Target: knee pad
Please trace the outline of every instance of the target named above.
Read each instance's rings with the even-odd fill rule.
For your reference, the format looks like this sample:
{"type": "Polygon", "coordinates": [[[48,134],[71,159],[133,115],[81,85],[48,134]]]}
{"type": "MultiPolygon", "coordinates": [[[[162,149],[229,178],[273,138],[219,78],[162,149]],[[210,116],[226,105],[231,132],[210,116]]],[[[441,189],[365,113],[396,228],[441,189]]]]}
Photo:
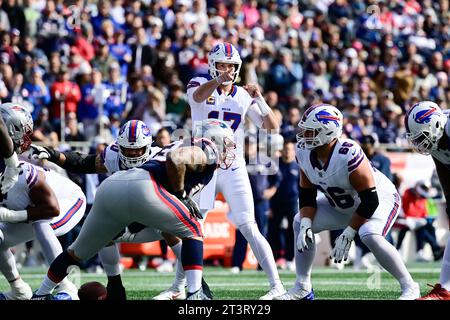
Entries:
{"type": "Polygon", "coordinates": [[[369,222],[367,222],[361,226],[358,232],[360,238],[363,243],[364,243],[364,238],[370,235],[379,235],[376,231],[375,233],[369,222]]]}
{"type": "Polygon", "coordinates": [[[246,239],[248,240],[248,237],[250,237],[254,238],[254,236],[256,233],[260,233],[256,221],[251,221],[253,222],[247,222],[243,224],[237,226],[239,230],[246,239]]]}

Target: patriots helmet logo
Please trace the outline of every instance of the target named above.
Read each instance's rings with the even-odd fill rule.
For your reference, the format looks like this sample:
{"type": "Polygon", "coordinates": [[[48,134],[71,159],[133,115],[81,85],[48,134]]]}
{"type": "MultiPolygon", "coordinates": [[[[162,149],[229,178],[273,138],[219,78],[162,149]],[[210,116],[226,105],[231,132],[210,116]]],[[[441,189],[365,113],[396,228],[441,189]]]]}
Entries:
{"type": "Polygon", "coordinates": [[[437,110],[437,109],[433,107],[427,110],[422,110],[418,112],[417,113],[414,117],[414,120],[418,123],[420,124],[429,123],[431,119],[431,117],[437,110]]]}
{"type": "Polygon", "coordinates": [[[315,116],[318,121],[326,125],[327,125],[331,122],[332,122],[338,127],[341,125],[339,124],[340,118],[332,114],[325,110],[320,110],[322,111],[317,112],[315,116]]]}

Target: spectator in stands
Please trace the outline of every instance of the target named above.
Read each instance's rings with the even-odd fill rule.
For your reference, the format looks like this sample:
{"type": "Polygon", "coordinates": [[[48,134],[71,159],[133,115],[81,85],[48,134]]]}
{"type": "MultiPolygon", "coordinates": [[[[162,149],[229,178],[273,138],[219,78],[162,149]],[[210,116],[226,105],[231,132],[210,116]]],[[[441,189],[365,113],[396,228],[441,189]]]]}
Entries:
{"type": "Polygon", "coordinates": [[[58,135],[55,131],[49,119],[49,110],[45,107],[41,109],[37,118],[34,122],[34,129],[32,137],[32,141],[39,141],[48,146],[55,148],[57,148],[59,140],[58,139],[58,135]]]}
{"type": "Polygon", "coordinates": [[[34,67],[31,72],[31,78],[29,82],[25,83],[23,87],[22,94],[34,107],[32,114],[33,120],[36,120],[42,108],[46,107],[50,101],[50,93],[48,88],[44,82],[42,78],[45,72],[42,68],[38,67],[34,67]]]}
{"type": "Polygon", "coordinates": [[[371,135],[363,135],[359,141],[363,150],[368,158],[376,169],[377,169],[381,172],[392,181],[393,177],[391,170],[391,163],[390,159],[378,151],[377,150],[377,142],[375,138],[371,135]]]}
{"type": "Polygon", "coordinates": [[[61,67],[58,75],[58,79],[55,81],[51,87],[52,105],[51,111],[52,117],[52,122],[58,127],[61,121],[61,109],[64,110],[66,115],[71,112],[77,113],[77,107],[78,103],[81,99],[81,93],[78,85],[70,80],[69,70],[65,66],[61,67]]]}
{"type": "Polygon", "coordinates": [[[109,75],[105,83],[109,92],[109,94],[105,102],[104,109],[105,115],[109,117],[112,114],[122,114],[125,110],[126,103],[128,100],[128,84],[122,76],[119,63],[115,62],[109,65],[109,75]]]}
{"type": "Polygon", "coordinates": [[[90,139],[97,135],[97,124],[100,111],[100,108],[103,108],[107,97],[109,93],[107,86],[102,81],[102,75],[99,69],[93,68],[91,75],[91,82],[81,87],[81,95],[82,97],[78,107],[78,120],[83,123],[84,131],[86,138],[90,139]]]}
{"type": "Polygon", "coordinates": [[[132,57],[131,63],[129,69],[130,73],[139,73],[144,65],[148,65],[149,66],[154,67],[156,63],[156,52],[148,43],[148,37],[145,29],[142,27],[137,29],[136,34],[136,43],[131,45],[132,57]]]}
{"type": "Polygon", "coordinates": [[[163,127],[164,128],[159,129],[157,133],[156,132],[156,137],[155,141],[157,146],[161,147],[165,147],[167,145],[171,143],[171,138],[168,129],[163,127]]]}
{"type": "Polygon", "coordinates": [[[102,74],[103,79],[109,79],[109,67],[115,63],[118,63],[114,56],[110,54],[109,47],[108,43],[103,38],[99,38],[97,42],[95,58],[92,61],[92,66],[99,69],[102,74]]]}
{"type": "Polygon", "coordinates": [[[405,235],[407,231],[415,231],[417,245],[416,246],[417,260],[422,261],[427,260],[423,251],[425,243],[430,244],[433,254],[434,260],[436,261],[442,258],[444,251],[437,242],[435,229],[433,225],[434,218],[428,218],[427,205],[427,200],[437,195],[437,191],[431,187],[431,183],[429,181],[419,180],[413,188],[410,188],[405,191],[402,197],[403,217],[405,226],[399,233],[397,245],[397,249],[400,249],[405,235]]]}
{"type": "Polygon", "coordinates": [[[79,123],[75,112],[69,112],[66,116],[66,125],[65,136],[65,140],[69,142],[72,141],[86,141],[86,139],[83,133],[80,129],[80,125],[79,123]]]}

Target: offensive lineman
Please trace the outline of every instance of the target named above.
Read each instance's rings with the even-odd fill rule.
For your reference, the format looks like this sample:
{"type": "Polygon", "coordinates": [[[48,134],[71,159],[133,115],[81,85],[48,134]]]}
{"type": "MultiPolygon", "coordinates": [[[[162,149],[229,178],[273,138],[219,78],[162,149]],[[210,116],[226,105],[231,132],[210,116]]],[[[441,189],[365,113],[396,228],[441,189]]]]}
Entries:
{"type": "Polygon", "coordinates": [[[397,216],[401,205],[400,198],[394,185],[380,172],[372,167],[359,145],[350,139],[341,139],[343,115],[336,107],[326,104],[318,104],[307,109],[298,125],[301,129],[297,136],[296,156],[300,167],[300,195],[299,202],[300,212],[294,217],[294,230],[298,251],[295,252],[296,278],[295,286],[276,300],[314,300],[314,293],[311,282],[311,271],[316,249],[314,234],[326,230],[345,229],[336,240],[330,256],[336,262],[347,260],[352,241],[357,232],[363,242],[372,252],[379,262],[400,284],[402,293],[399,299],[411,301],[420,295],[420,287],[411,277],[398,252],[385,238],[397,216]],[[317,200],[317,190],[321,191],[326,196],[317,200]]]}
{"type": "MultiPolygon", "coordinates": [[[[405,118],[405,127],[407,131],[407,138],[417,152],[426,155],[431,155],[435,163],[438,176],[447,202],[446,211],[449,221],[449,230],[450,228],[450,182],[449,178],[450,168],[450,122],[448,121],[449,113],[444,113],[436,103],[429,101],[422,101],[411,107],[405,118]]],[[[446,245],[441,268],[440,280],[429,293],[419,300],[450,300],[450,237],[446,245]]]]}
{"type": "Polygon", "coordinates": [[[202,226],[197,220],[199,213],[197,205],[189,198],[209,182],[219,165],[229,166],[235,146],[231,129],[223,122],[215,120],[203,121],[203,132],[211,132],[215,142],[204,138],[187,139],[173,144],[170,148],[163,149],[152,159],[139,168],[117,172],[102,183],[98,189],[92,210],[88,216],[76,241],[53,262],[43,283],[35,294],[34,299],[52,299],[51,293],[57,284],[67,276],[67,268],[71,265],[77,265],[79,261],[87,259],[97,252],[121,230],[133,222],[137,222],[177,236],[183,239],[182,262],[186,274],[189,300],[209,299],[204,295],[201,285],[203,260],[203,241],[202,226]]]}
{"type": "MultiPolygon", "coordinates": [[[[9,168],[21,168],[16,171],[17,178],[12,175],[7,175],[15,184],[9,184],[6,189],[3,183],[0,205],[0,270],[10,284],[11,290],[0,294],[0,300],[26,300],[32,298],[32,291],[29,285],[21,279],[16,266],[15,260],[10,248],[36,238],[39,242],[49,265],[62,252],[62,248],[59,241],[56,237],[64,234],[71,230],[82,218],[86,207],[86,199],[80,188],[70,180],[52,171],[43,169],[28,163],[18,161],[17,154],[26,150],[30,144],[29,136],[34,128],[31,116],[25,108],[17,104],[9,103],[0,106],[0,152],[2,156],[2,166],[4,161],[7,166],[4,172],[4,177],[9,168]]],[[[77,299],[77,288],[67,278],[59,287],[56,299],[60,300],[77,299]]]]}

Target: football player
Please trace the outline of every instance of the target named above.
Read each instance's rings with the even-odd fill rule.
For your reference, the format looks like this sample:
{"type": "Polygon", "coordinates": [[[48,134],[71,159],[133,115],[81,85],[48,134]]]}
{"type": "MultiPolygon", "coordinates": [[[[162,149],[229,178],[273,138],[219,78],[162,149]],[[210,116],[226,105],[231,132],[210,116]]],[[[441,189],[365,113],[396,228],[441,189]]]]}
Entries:
{"type": "Polygon", "coordinates": [[[53,262],[42,284],[35,294],[33,299],[52,299],[51,293],[57,284],[67,276],[67,268],[91,257],[125,227],[135,222],[175,235],[183,239],[182,254],[182,261],[187,280],[188,291],[187,300],[209,299],[204,295],[201,285],[203,260],[203,242],[202,225],[196,220],[201,216],[197,205],[190,198],[209,182],[219,165],[230,167],[235,146],[231,129],[223,122],[215,120],[208,120],[202,123],[204,131],[213,133],[215,141],[202,138],[187,139],[173,143],[170,147],[163,149],[141,167],[117,172],[103,182],[97,191],[93,206],[75,242],[53,262]]]}
{"type": "MultiPolygon", "coordinates": [[[[228,123],[234,132],[234,140],[237,146],[236,158],[232,162],[230,170],[219,169],[216,175],[199,196],[198,202],[203,213],[213,208],[216,193],[221,191],[230,207],[230,219],[238,228],[248,242],[257,260],[268,277],[271,289],[259,299],[269,300],[278,295],[283,294],[285,290],[280,279],[270,245],[258,229],[255,219],[253,199],[243,151],[245,138],[244,133],[244,127],[246,116],[250,118],[254,124],[267,130],[279,130],[279,124],[270,107],[266,103],[257,85],[251,84],[240,87],[235,84],[241,68],[242,62],[238,51],[231,43],[218,43],[211,51],[208,56],[210,78],[196,77],[190,80],[187,86],[187,95],[191,111],[194,133],[197,124],[201,124],[204,119],[219,119],[228,123]]],[[[171,294],[173,287],[164,292],[171,294]]]]}
{"type": "MultiPolygon", "coordinates": [[[[33,122],[30,114],[22,105],[7,103],[0,106],[0,152],[3,157],[1,161],[2,170],[8,178],[1,182],[16,181],[12,185],[8,183],[7,189],[2,183],[2,191],[0,199],[0,270],[10,284],[11,290],[0,294],[0,300],[22,300],[31,299],[32,291],[29,285],[21,279],[16,266],[15,260],[10,248],[33,239],[37,239],[49,264],[63,251],[57,237],[69,232],[83,217],[86,205],[86,199],[80,188],[70,180],[52,171],[43,169],[28,163],[18,161],[17,155],[26,150],[30,144],[30,135],[33,130],[33,122]],[[13,171],[19,174],[13,178],[13,171]],[[7,168],[3,167],[5,162],[7,168]]],[[[77,299],[77,288],[68,279],[59,285],[57,299],[77,299]]]]}
{"type": "MultiPolygon", "coordinates": [[[[449,221],[449,230],[450,228],[450,183],[449,179],[450,167],[450,122],[448,121],[449,113],[444,113],[436,103],[429,101],[422,101],[411,107],[405,118],[405,126],[407,133],[407,138],[417,152],[426,155],[431,155],[436,167],[437,173],[447,202],[446,211],[449,221]]],[[[432,290],[419,300],[450,300],[450,239],[449,237],[444,253],[439,283],[435,284],[432,290]]]]}
{"type": "Polygon", "coordinates": [[[362,241],[371,251],[382,266],[400,282],[401,292],[400,299],[414,299],[420,296],[419,286],[411,277],[398,252],[385,238],[399,213],[401,205],[400,197],[395,187],[389,179],[371,165],[361,148],[355,141],[348,139],[341,139],[343,120],[342,114],[336,107],[326,104],[318,104],[307,109],[298,125],[300,130],[297,136],[296,156],[300,167],[300,189],[299,202],[300,212],[294,217],[294,231],[298,249],[295,253],[296,273],[295,287],[277,299],[284,300],[314,300],[314,293],[311,282],[311,271],[316,249],[314,234],[326,230],[345,229],[336,241],[329,257],[339,263],[348,259],[348,253],[357,232],[362,241]],[[318,189],[326,196],[317,199],[318,189]]]}
{"type": "MultiPolygon", "coordinates": [[[[31,152],[29,157],[33,159],[46,159],[57,164],[68,171],[78,173],[113,173],[122,170],[127,170],[141,165],[160,152],[161,148],[152,143],[152,137],[149,129],[146,124],[138,120],[130,120],[121,127],[117,140],[108,146],[101,155],[87,155],[71,151],[62,153],[49,147],[31,145],[31,152]]],[[[181,262],[181,240],[173,235],[167,234],[158,230],[134,223],[129,226],[124,231],[114,242],[130,242],[139,243],[156,241],[165,239],[177,257],[175,286],[179,289],[177,293],[163,298],[171,300],[182,300],[186,298],[184,287],[186,283],[185,275],[181,262]]],[[[121,281],[120,256],[117,244],[110,244],[98,252],[108,278],[107,291],[108,291],[107,300],[126,300],[126,293],[121,281]]],[[[206,282],[202,278],[202,283],[205,293],[212,299],[212,295],[206,282]]]]}

